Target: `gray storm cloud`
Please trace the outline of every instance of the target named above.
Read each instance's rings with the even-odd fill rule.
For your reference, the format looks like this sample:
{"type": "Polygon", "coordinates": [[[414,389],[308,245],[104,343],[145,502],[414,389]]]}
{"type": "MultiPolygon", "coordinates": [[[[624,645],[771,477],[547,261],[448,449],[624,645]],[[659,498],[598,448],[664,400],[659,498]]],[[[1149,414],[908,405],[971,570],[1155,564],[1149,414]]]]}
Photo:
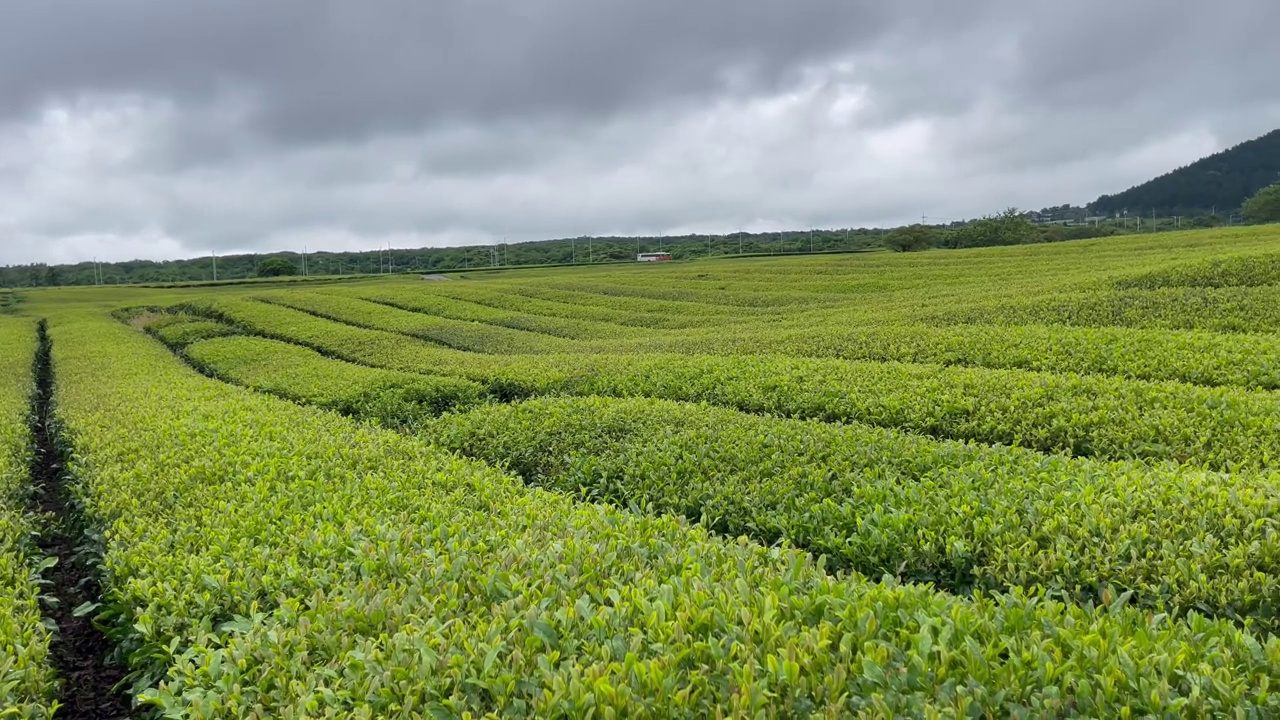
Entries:
{"type": "Polygon", "coordinates": [[[1267,0],[1172,4],[1156,0],[1049,2],[708,1],[508,0],[169,3],[155,0],[16,2],[6,3],[0,30],[0,262],[182,256],[209,250],[264,249],[304,243],[333,248],[465,243],[597,233],[669,232],[898,223],[921,216],[964,217],[1005,207],[1084,202],[1280,125],[1280,86],[1270,78],[1280,61],[1280,4],[1267,0]]]}

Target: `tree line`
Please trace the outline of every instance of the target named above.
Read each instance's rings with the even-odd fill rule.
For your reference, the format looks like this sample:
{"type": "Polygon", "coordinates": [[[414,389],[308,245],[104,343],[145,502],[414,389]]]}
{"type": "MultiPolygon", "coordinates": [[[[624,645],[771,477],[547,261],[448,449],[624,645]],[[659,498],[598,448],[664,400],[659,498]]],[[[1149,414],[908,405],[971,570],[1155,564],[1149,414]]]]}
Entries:
{"type": "MultiPolygon", "coordinates": [[[[1218,215],[1157,217],[1143,226],[1139,217],[1089,218],[1084,209],[1065,205],[1031,212],[1009,209],[997,215],[940,225],[918,224],[889,230],[871,228],[701,235],[626,237],[591,236],[479,246],[341,252],[244,254],[170,261],[139,260],[111,263],[35,264],[0,267],[0,287],[8,288],[114,284],[192,283],[292,276],[335,276],[406,272],[440,272],[476,268],[586,264],[633,261],[638,253],[664,252],[679,260],[731,255],[775,255],[865,251],[883,248],[901,252],[938,248],[952,249],[1051,242],[1109,236],[1137,231],[1151,232],[1214,226],[1231,222],[1218,215]]],[[[1249,222],[1280,222],[1280,185],[1280,181],[1261,189],[1242,203],[1241,218],[1249,222]]]]}
{"type": "Polygon", "coordinates": [[[664,252],[679,260],[742,254],[781,254],[855,252],[880,249],[886,229],[850,228],[760,233],[699,234],[636,237],[592,236],[478,246],[379,250],[359,252],[340,252],[243,254],[168,261],[137,260],[124,262],[52,265],[36,264],[0,267],[0,287],[29,287],[106,284],[148,284],[208,282],[216,280],[233,281],[264,277],[299,276],[333,276],[409,272],[429,273],[487,267],[543,266],[634,261],[637,253],[664,252]]]}

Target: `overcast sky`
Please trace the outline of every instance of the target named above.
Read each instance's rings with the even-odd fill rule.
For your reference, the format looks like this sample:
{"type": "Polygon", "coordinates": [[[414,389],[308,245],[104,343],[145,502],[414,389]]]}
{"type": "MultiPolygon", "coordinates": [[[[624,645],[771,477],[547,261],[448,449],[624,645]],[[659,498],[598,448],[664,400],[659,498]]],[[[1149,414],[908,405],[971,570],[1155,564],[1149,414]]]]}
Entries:
{"type": "Polygon", "coordinates": [[[188,0],[5,0],[0,29],[0,263],[179,257],[240,250],[414,247],[599,234],[667,233],[881,225],[1089,201],[1280,126],[1278,0],[792,0],[188,0]]]}

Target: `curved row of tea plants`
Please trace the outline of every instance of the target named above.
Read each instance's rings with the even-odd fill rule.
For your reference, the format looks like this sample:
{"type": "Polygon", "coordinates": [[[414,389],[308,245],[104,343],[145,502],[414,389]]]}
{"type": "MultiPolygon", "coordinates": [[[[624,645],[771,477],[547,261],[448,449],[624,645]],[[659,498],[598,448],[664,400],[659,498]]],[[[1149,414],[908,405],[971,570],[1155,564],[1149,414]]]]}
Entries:
{"type": "MultiPolygon", "coordinates": [[[[1239,334],[1118,327],[886,324],[883,319],[851,323],[845,311],[808,312],[783,320],[758,317],[707,319],[675,331],[638,333],[634,325],[545,317],[464,302],[413,286],[384,288],[357,286],[324,290],[325,294],[351,295],[407,310],[529,330],[581,340],[596,340],[576,346],[530,343],[527,338],[506,348],[477,337],[485,352],[553,352],[567,350],[598,353],[765,354],[920,363],[1108,375],[1155,381],[1168,380],[1210,386],[1233,385],[1265,389],[1280,389],[1280,336],[1269,334],[1239,334]]],[[[406,318],[393,315],[369,316],[362,304],[340,310],[321,302],[303,308],[286,300],[284,304],[367,327],[405,332],[406,318]]],[[[450,296],[488,292],[490,303],[496,292],[467,288],[450,296]]],[[[521,302],[520,296],[509,296],[513,307],[521,302]]],[[[455,338],[449,345],[462,347],[455,338]]]]}
{"type": "Polygon", "coordinates": [[[280,341],[254,337],[238,336],[203,340],[187,346],[184,354],[195,366],[211,375],[257,390],[371,420],[393,427],[411,427],[434,415],[475,405],[488,397],[485,389],[479,384],[460,378],[433,376],[380,369],[325,359],[309,349],[280,341]]]}
{"type": "MultiPolygon", "coordinates": [[[[434,294],[495,309],[524,312],[549,317],[600,322],[623,326],[656,329],[678,329],[702,326],[711,323],[759,317],[765,314],[752,309],[727,308],[689,303],[629,299],[620,303],[616,298],[564,291],[547,290],[534,285],[509,285],[432,288],[434,294]]],[[[396,295],[410,294],[407,289],[396,287],[396,295]]]]}
{"type": "Polygon", "coordinates": [[[344,292],[326,290],[324,295],[342,295],[417,313],[457,320],[475,322],[566,339],[613,339],[642,336],[643,329],[635,326],[588,319],[577,319],[542,315],[529,312],[525,309],[502,309],[419,290],[361,287],[356,287],[344,292]]]}
{"type": "Polygon", "coordinates": [[[774,288],[769,290],[720,288],[695,288],[682,284],[657,282],[640,274],[629,274],[624,277],[611,278],[607,281],[573,280],[546,283],[550,289],[590,293],[615,298],[621,305],[633,299],[664,301],[718,307],[726,309],[744,308],[776,311],[827,305],[838,305],[848,299],[841,294],[774,288]]]}
{"type": "Polygon", "coordinates": [[[44,623],[40,601],[42,586],[40,553],[33,539],[34,528],[26,514],[27,498],[31,491],[29,474],[32,446],[29,430],[31,398],[34,388],[32,371],[37,347],[35,324],[27,319],[0,317],[0,718],[51,718],[54,712],[57,683],[49,652],[51,633],[44,623]]]}
{"type": "MultiPolygon", "coordinates": [[[[535,485],[617,505],[682,516],[728,535],[744,534],[768,544],[782,539],[873,577],[888,574],[965,593],[975,588],[1042,587],[1072,599],[1100,599],[1105,592],[1135,591],[1138,603],[1179,614],[1193,609],[1270,628],[1280,596],[1280,488],[1271,476],[1233,476],[1046,457],[1033,452],[938,441],[860,425],[837,425],[754,416],[730,410],[660,400],[592,398],[535,400],[513,405],[487,406],[428,422],[435,408],[421,408],[416,429],[433,443],[512,470],[535,485]],[[1198,548],[1193,562],[1187,558],[1187,547],[1198,548]]],[[[380,371],[336,360],[274,340],[242,337],[209,340],[187,348],[188,356],[231,382],[334,408],[330,387],[360,394],[360,379],[380,371]],[[322,390],[312,381],[321,375],[334,379],[322,390]]],[[[380,419],[380,407],[348,413],[380,419]]]]}
{"type": "Polygon", "coordinates": [[[933,582],[956,592],[1010,587],[1045,588],[1075,600],[1096,600],[1108,592],[1133,591],[1139,604],[1180,614],[1190,609],[1252,622],[1271,632],[1280,596],[1280,487],[1273,476],[1226,475],[1047,457],[1028,451],[959,444],[858,425],[839,425],[753,416],[718,408],[645,399],[576,398],[535,400],[513,405],[486,406],[433,421],[421,431],[434,442],[476,458],[508,467],[537,485],[655,512],[681,515],[727,535],[745,534],[763,542],[787,541],[872,576],[895,574],[905,580],[933,582]]]}
{"type": "MultiPolygon", "coordinates": [[[[826,317],[794,318],[784,323],[765,323],[761,317],[747,322],[705,321],[697,327],[638,336],[632,327],[590,322],[590,330],[550,332],[575,339],[598,340],[575,347],[573,351],[598,353],[767,354],[921,363],[1109,375],[1156,381],[1168,380],[1211,386],[1233,385],[1266,389],[1280,388],[1280,337],[1266,334],[1247,335],[1110,327],[960,325],[950,326],[866,324],[852,325],[835,312],[826,317]]],[[[532,316],[494,309],[495,315],[458,309],[461,302],[415,288],[375,289],[356,286],[328,292],[349,294],[407,310],[513,326],[532,316]]],[[[359,306],[346,313],[325,312],[318,306],[319,314],[379,329],[401,331],[398,323],[362,317],[359,306]]],[[[565,347],[551,345],[536,350],[554,352],[565,347]]]]}
{"type": "Polygon", "coordinates": [[[1230,333],[1272,333],[1280,331],[1280,284],[1254,287],[1167,287],[1150,290],[1112,290],[1050,296],[1040,299],[940,312],[939,317],[949,322],[1026,325],[1031,324],[1056,324],[1080,326],[1119,326],[1179,330],[1201,330],[1230,333]]]}
{"type": "Polygon", "coordinates": [[[223,300],[199,304],[199,309],[239,323],[256,333],[309,346],[331,356],[376,367],[462,377],[484,384],[495,396],[506,399],[552,394],[639,396],[717,404],[749,412],[832,421],[854,421],[947,438],[1023,446],[1045,451],[1101,458],[1170,460],[1219,469],[1267,467],[1280,441],[1280,396],[1272,393],[1091,376],[925,365],[761,356],[585,355],[497,356],[459,352],[431,346],[397,334],[333,322],[295,310],[253,301],[223,300]]]}
{"type": "Polygon", "coordinates": [[[1224,256],[1158,269],[1123,278],[1115,282],[1115,287],[1122,289],[1154,289],[1170,287],[1249,287],[1280,284],[1280,253],[1272,252],[1263,254],[1224,256]]]}
{"type": "Polygon", "coordinates": [[[964,600],[926,588],[830,577],[797,552],[722,541],[676,520],[641,516],[524,487],[519,480],[396,434],[219,383],[190,371],[161,346],[105,317],[56,316],[51,326],[59,412],[74,447],[74,469],[87,514],[105,534],[105,622],[148,687],[141,699],[170,714],[197,717],[390,716],[484,714],[560,717],[749,715],[769,717],[873,715],[1271,713],[1280,709],[1270,689],[1280,677],[1280,642],[1195,616],[1182,623],[1117,606],[1095,609],[1018,596],[964,600]]]}
{"type": "Polygon", "coordinates": [[[198,317],[179,315],[169,315],[153,318],[144,318],[142,322],[148,332],[167,345],[180,347],[200,340],[239,334],[236,329],[223,323],[198,317]]]}
{"type": "Polygon", "coordinates": [[[518,353],[522,354],[564,352],[571,351],[576,345],[568,339],[533,331],[521,330],[473,321],[458,320],[411,311],[353,297],[295,292],[262,297],[265,301],[339,322],[406,335],[455,349],[494,354],[518,353]]]}
{"type": "Polygon", "coordinates": [[[1238,386],[1261,389],[1280,389],[1280,335],[1262,334],[1235,335],[1200,331],[1182,331],[1105,327],[961,325],[957,326],[897,325],[852,326],[836,322],[815,322],[805,329],[738,326],[656,335],[642,341],[587,344],[581,350],[715,354],[765,354],[952,365],[1047,372],[1106,375],[1153,381],[1170,381],[1209,386],[1238,386]]]}

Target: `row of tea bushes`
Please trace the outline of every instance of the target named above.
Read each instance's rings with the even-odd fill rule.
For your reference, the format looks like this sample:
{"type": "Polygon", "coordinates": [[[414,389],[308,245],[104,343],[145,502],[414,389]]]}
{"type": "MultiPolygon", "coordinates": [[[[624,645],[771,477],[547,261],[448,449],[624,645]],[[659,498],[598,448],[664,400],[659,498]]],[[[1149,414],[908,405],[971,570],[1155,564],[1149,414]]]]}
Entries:
{"type": "Polygon", "coordinates": [[[938,318],[947,322],[1025,325],[1032,324],[1055,324],[1079,326],[1116,326],[1176,330],[1199,330],[1226,333],[1274,333],[1280,330],[1280,285],[1251,287],[1165,287],[1156,289],[1104,290],[1054,295],[1041,299],[1028,299],[987,306],[980,305],[954,311],[939,311],[938,318]]]}
{"type": "Polygon", "coordinates": [[[33,536],[35,529],[27,511],[30,483],[29,470],[33,448],[29,430],[37,340],[35,323],[27,319],[0,316],[0,718],[50,718],[54,714],[57,683],[50,656],[51,633],[44,620],[40,603],[43,584],[41,574],[47,563],[43,562],[33,536]]]}
{"type": "Polygon", "coordinates": [[[1058,373],[1093,374],[1153,381],[1170,381],[1209,386],[1236,386],[1266,390],[1280,389],[1280,334],[1238,334],[1111,327],[1081,327],[1045,325],[1002,326],[981,324],[945,326],[913,325],[851,325],[842,322],[810,320],[807,327],[723,327],[677,333],[654,334],[642,340],[623,338],[610,342],[585,343],[579,351],[643,353],[724,354],[762,354],[952,365],[1058,373]]]}
{"type": "Polygon", "coordinates": [[[377,421],[387,426],[400,428],[416,426],[425,418],[450,410],[463,409],[483,401],[488,395],[481,385],[464,379],[382,370],[323,358],[309,349],[275,340],[255,337],[237,336],[208,339],[187,346],[184,354],[197,368],[253,389],[272,393],[286,398],[377,421]]]}
{"type": "Polygon", "coordinates": [[[560,338],[581,340],[594,339],[616,339],[624,337],[641,337],[644,331],[640,327],[590,319],[561,317],[531,313],[528,308],[503,309],[433,293],[426,293],[405,288],[375,288],[356,286],[356,287],[328,290],[323,294],[349,296],[417,313],[456,320],[474,322],[560,338]]]}

